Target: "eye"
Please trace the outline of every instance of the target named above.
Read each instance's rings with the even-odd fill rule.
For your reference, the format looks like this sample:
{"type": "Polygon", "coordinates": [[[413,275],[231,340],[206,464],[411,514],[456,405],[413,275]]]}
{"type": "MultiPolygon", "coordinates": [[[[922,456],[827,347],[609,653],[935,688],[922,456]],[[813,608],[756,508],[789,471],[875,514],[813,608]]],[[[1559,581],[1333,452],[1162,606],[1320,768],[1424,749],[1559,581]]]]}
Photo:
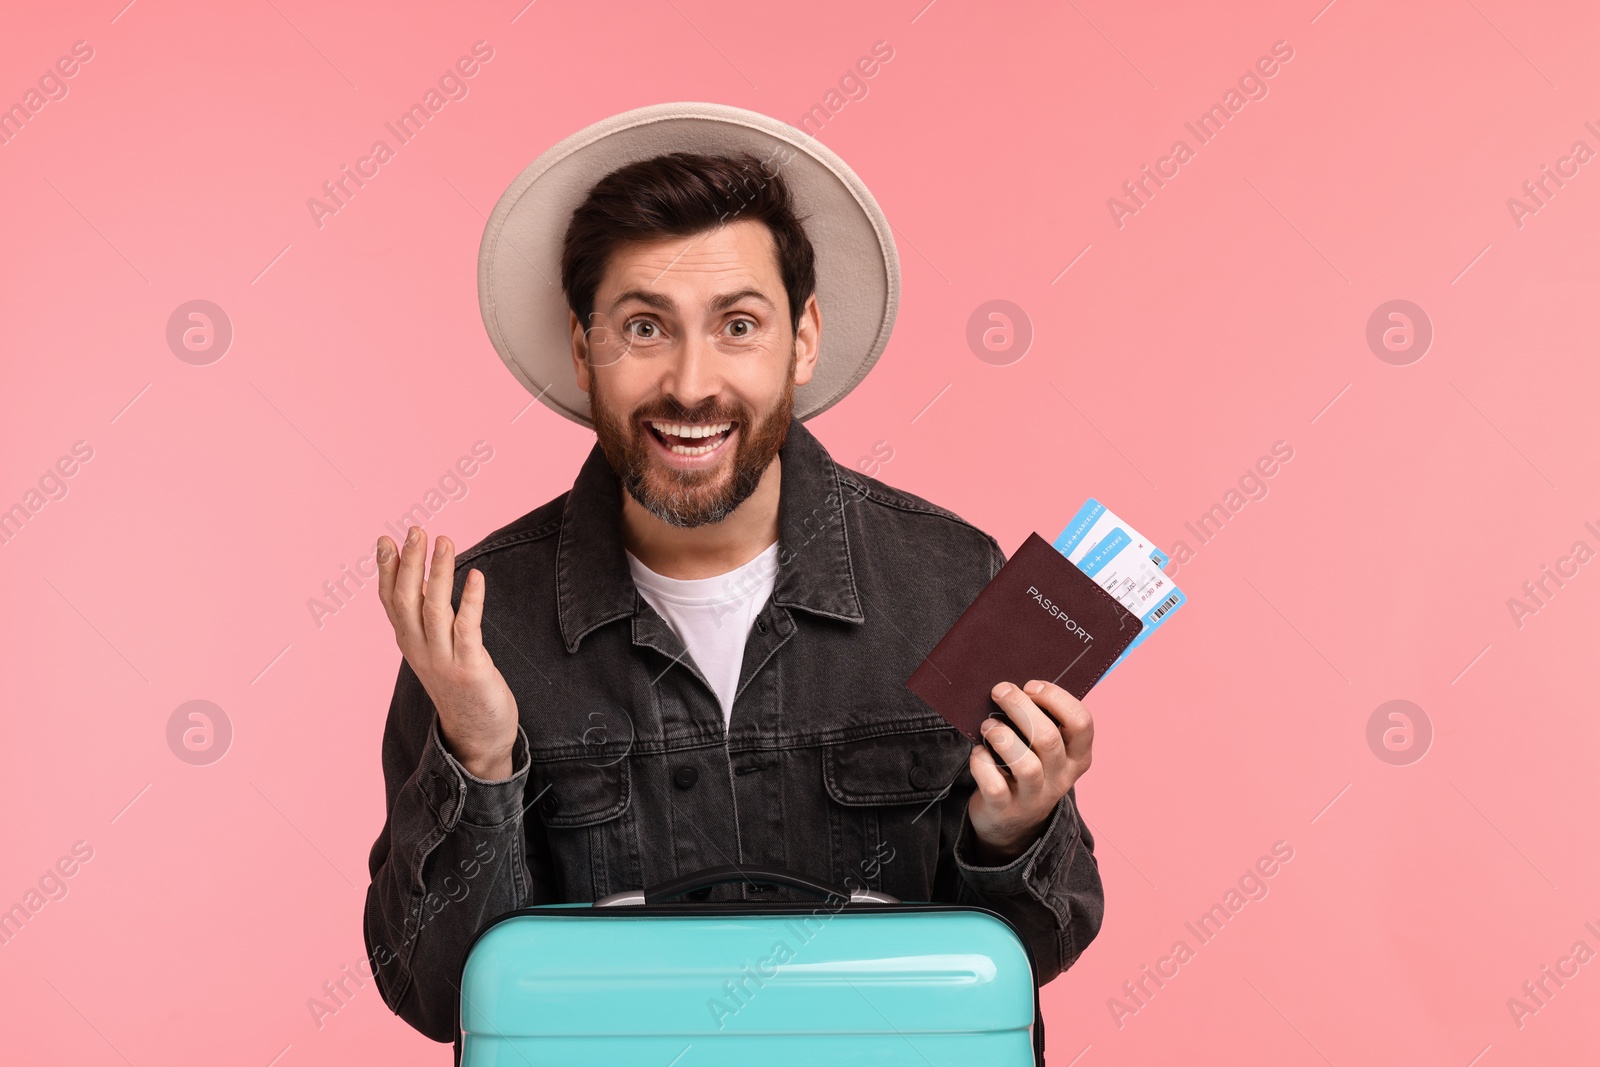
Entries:
{"type": "Polygon", "coordinates": [[[733,336],[740,338],[745,338],[750,336],[756,327],[756,323],[752,320],[747,318],[741,318],[729,321],[728,329],[733,331],[733,336]]]}
{"type": "Polygon", "coordinates": [[[624,327],[625,332],[640,339],[653,339],[657,337],[657,325],[649,319],[632,319],[627,322],[624,327]]]}

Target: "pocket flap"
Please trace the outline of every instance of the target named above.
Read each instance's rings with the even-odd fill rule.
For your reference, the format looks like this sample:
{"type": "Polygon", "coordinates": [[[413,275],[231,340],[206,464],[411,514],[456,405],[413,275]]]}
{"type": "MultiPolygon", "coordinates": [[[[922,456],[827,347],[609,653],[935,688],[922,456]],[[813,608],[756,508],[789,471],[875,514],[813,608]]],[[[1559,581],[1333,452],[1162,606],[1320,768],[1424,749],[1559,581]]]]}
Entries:
{"type": "Polygon", "coordinates": [[[622,814],[628,806],[631,790],[631,776],[627,757],[610,760],[575,759],[534,762],[530,769],[530,779],[537,799],[532,802],[545,825],[558,828],[585,826],[606,821],[622,814]]]}
{"type": "Polygon", "coordinates": [[[965,768],[972,746],[955,729],[946,727],[934,730],[907,732],[823,745],[822,763],[825,786],[833,799],[844,805],[869,805],[927,803],[944,794],[965,768]]]}

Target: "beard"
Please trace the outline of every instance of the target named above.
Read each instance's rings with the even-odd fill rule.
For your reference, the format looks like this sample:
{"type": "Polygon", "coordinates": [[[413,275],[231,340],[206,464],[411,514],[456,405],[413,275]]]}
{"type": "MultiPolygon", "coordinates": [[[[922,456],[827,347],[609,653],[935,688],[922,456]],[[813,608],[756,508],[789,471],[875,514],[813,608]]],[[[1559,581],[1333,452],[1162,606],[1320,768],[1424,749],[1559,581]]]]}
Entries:
{"type": "Polygon", "coordinates": [[[624,419],[605,399],[598,376],[591,375],[591,416],[601,449],[627,492],[648,512],[669,525],[687,528],[722,521],[750,496],[785,441],[793,409],[795,354],[792,350],[785,390],[773,407],[757,422],[748,406],[737,400],[718,402],[714,397],[691,409],[663,396],[643,403],[624,419]],[[735,423],[737,442],[731,458],[724,457],[716,466],[688,471],[664,464],[645,435],[651,432],[644,424],[648,420],[735,423]]]}

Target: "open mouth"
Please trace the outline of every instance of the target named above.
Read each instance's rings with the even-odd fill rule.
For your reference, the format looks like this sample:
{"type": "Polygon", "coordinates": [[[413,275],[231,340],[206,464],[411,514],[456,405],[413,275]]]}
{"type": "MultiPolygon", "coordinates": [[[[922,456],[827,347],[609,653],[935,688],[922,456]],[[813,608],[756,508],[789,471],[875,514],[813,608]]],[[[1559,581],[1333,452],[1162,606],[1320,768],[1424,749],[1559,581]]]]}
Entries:
{"type": "Polygon", "coordinates": [[[737,424],[729,421],[692,423],[651,419],[645,422],[647,430],[670,453],[686,457],[702,456],[714,452],[726,441],[737,424]]]}

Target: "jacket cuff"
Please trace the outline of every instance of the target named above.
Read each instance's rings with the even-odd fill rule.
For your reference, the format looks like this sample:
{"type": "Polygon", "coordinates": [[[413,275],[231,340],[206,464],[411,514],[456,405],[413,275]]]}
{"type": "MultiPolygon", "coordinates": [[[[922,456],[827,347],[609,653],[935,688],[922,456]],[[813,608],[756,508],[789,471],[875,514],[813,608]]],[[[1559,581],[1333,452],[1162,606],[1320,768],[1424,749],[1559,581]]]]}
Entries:
{"type": "Polygon", "coordinates": [[[1043,830],[1024,852],[1004,865],[984,866],[974,860],[977,842],[967,809],[963,806],[961,824],[954,850],[955,863],[966,883],[978,893],[1002,896],[1028,895],[1044,901],[1049,893],[1053,876],[1070,857],[1080,832],[1076,808],[1069,796],[1063,795],[1047,819],[1043,830]]]}
{"type": "Polygon", "coordinates": [[[484,780],[473,775],[448,751],[435,714],[419,764],[417,780],[442,829],[449,832],[462,822],[481,827],[497,827],[519,816],[523,809],[523,795],[531,763],[528,739],[520,723],[512,755],[513,771],[510,777],[496,781],[484,780]]]}

